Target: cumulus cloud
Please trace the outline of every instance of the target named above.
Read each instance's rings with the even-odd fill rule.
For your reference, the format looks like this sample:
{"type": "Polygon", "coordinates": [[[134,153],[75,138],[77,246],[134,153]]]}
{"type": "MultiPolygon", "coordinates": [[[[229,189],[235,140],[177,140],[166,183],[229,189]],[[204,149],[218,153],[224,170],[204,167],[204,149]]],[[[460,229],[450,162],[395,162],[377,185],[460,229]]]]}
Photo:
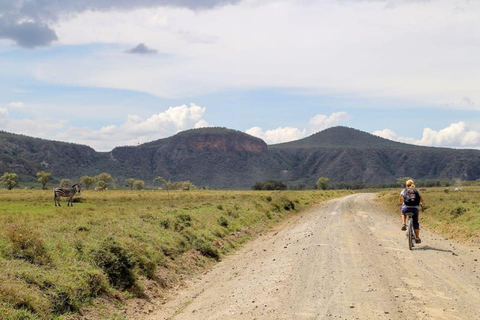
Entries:
{"type": "Polygon", "coordinates": [[[126,50],[126,53],[135,54],[156,54],[158,51],[154,49],[152,49],[148,47],[143,43],[141,43],[139,44],[133,48],[126,50]]]}
{"type": "Polygon", "coordinates": [[[9,132],[28,135],[30,136],[43,138],[52,139],[54,138],[53,134],[58,130],[64,129],[68,121],[62,120],[57,120],[47,117],[43,117],[35,119],[12,119],[7,109],[5,108],[0,108],[0,129],[9,132]]]}
{"type": "Polygon", "coordinates": [[[342,122],[350,120],[353,117],[346,112],[335,112],[329,116],[321,114],[319,114],[313,117],[309,122],[310,126],[310,130],[314,132],[318,131],[323,130],[336,124],[342,122]]]}
{"type": "Polygon", "coordinates": [[[167,137],[186,129],[205,127],[210,126],[204,118],[206,107],[200,107],[191,102],[190,106],[185,105],[170,107],[166,111],[155,114],[145,119],[137,115],[128,115],[126,121],[120,125],[108,125],[96,130],[89,128],[71,128],[56,136],[58,138],[72,142],[86,144],[100,151],[108,151],[117,146],[126,145],[135,145],[167,137]]]}
{"type": "Polygon", "coordinates": [[[373,134],[383,138],[395,141],[412,144],[417,144],[417,141],[413,138],[399,136],[397,133],[392,130],[388,129],[382,129],[384,130],[380,130],[373,132],[373,134]]]}
{"type": "Polygon", "coordinates": [[[300,139],[306,136],[307,130],[305,129],[301,130],[297,128],[289,127],[281,127],[276,129],[268,130],[264,131],[261,127],[253,127],[245,131],[246,133],[251,135],[262,139],[268,144],[273,144],[291,141],[300,139]]]}
{"type": "Polygon", "coordinates": [[[89,145],[98,151],[111,151],[115,146],[134,145],[151,141],[170,136],[180,131],[193,128],[208,127],[208,123],[204,118],[206,108],[191,103],[189,106],[185,105],[171,107],[164,111],[153,115],[147,118],[143,118],[137,115],[128,115],[125,121],[119,125],[112,124],[104,126],[98,129],[93,129],[89,127],[73,127],[68,125],[68,121],[64,120],[56,120],[49,118],[25,119],[14,119],[10,117],[8,109],[0,106],[0,129],[6,131],[30,136],[89,145]]]}
{"type": "Polygon", "coordinates": [[[302,129],[291,127],[281,127],[269,130],[264,130],[259,127],[253,127],[245,131],[246,133],[262,139],[268,144],[273,144],[287,142],[297,140],[305,137],[308,135],[351,119],[351,116],[346,112],[337,112],[329,115],[318,114],[311,118],[309,122],[309,128],[302,129]]]}
{"type": "Polygon", "coordinates": [[[453,123],[449,126],[443,129],[437,131],[430,128],[424,128],[421,140],[410,137],[403,137],[389,129],[385,129],[380,131],[376,131],[372,134],[388,139],[396,141],[410,143],[418,145],[442,147],[465,148],[480,148],[480,133],[474,130],[469,129],[465,122],[456,122],[458,123],[453,123]]]}
{"type": "Polygon", "coordinates": [[[61,17],[70,16],[87,11],[102,11],[131,10],[141,8],[164,7],[182,7],[194,10],[208,9],[221,5],[236,3],[239,0],[209,0],[205,1],[187,0],[165,0],[161,1],[155,0],[124,1],[112,0],[81,1],[75,0],[52,1],[36,0],[19,0],[17,1],[2,1],[0,4],[0,38],[14,40],[18,46],[26,48],[32,48],[49,45],[58,38],[56,33],[52,27],[61,17]]]}

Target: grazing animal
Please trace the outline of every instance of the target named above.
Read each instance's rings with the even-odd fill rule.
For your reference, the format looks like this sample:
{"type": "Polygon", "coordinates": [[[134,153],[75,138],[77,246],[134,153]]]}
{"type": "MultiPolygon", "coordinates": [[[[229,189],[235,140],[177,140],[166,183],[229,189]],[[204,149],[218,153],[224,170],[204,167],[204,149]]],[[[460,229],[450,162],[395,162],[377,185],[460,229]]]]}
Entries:
{"type": "Polygon", "coordinates": [[[449,188],[447,188],[445,189],[444,190],[445,193],[449,193],[449,188]]]}
{"type": "Polygon", "coordinates": [[[462,190],[459,188],[455,188],[454,191],[459,192],[462,190]]]}
{"type": "Polygon", "coordinates": [[[75,184],[70,188],[55,188],[54,191],[54,199],[55,205],[56,207],[58,202],[58,206],[62,206],[60,204],[60,197],[67,197],[69,198],[67,204],[67,206],[72,206],[73,208],[73,197],[76,193],[80,194],[81,192],[81,188],[79,184],[75,184]]]}
{"type": "Polygon", "coordinates": [[[101,187],[97,187],[96,186],[95,191],[103,191],[107,188],[101,187]]]}
{"type": "Polygon", "coordinates": [[[185,187],[184,186],[183,191],[188,191],[191,189],[189,187],[185,187]]]}

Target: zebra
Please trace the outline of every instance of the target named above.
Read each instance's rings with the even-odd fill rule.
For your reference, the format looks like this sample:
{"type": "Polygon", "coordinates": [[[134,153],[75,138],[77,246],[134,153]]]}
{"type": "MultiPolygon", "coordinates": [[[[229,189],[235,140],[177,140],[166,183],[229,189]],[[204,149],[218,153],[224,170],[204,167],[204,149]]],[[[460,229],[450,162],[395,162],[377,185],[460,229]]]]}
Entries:
{"type": "Polygon", "coordinates": [[[67,204],[67,206],[72,206],[73,208],[73,200],[72,202],[73,197],[76,193],[80,194],[81,192],[81,188],[79,184],[75,184],[70,188],[61,188],[63,187],[58,188],[54,188],[54,198],[55,206],[57,206],[57,202],[58,202],[58,206],[62,206],[60,204],[60,197],[67,197],[69,198],[67,204]]]}

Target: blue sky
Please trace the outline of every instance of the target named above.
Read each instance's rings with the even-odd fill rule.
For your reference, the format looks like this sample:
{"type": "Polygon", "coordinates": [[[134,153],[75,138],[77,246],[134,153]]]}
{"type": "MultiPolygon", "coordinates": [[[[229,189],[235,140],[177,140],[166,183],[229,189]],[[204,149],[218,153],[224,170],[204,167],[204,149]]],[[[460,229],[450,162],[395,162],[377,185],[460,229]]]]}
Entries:
{"type": "Polygon", "coordinates": [[[259,137],[271,144],[298,139],[332,126],[341,125],[352,127],[394,140],[423,145],[480,149],[480,43],[478,37],[480,26],[480,2],[464,0],[449,1],[443,0],[323,0],[163,1],[146,0],[130,2],[108,0],[88,1],[61,1],[19,0],[0,4],[0,130],[44,138],[86,144],[100,151],[108,151],[117,146],[138,144],[170,136],[179,131],[202,126],[220,126],[240,130],[259,137]]]}

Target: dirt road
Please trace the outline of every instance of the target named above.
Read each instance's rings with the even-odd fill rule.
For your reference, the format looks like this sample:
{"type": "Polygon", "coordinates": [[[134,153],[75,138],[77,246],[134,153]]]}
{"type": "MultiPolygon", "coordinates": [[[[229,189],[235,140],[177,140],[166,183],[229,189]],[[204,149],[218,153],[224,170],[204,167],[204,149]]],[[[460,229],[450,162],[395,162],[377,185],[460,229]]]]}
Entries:
{"type": "Polygon", "coordinates": [[[375,194],[358,194],[328,202],[290,220],[277,230],[261,236],[233,255],[227,257],[210,272],[179,290],[171,300],[145,319],[366,319],[480,319],[480,248],[462,246],[444,238],[427,232],[422,232],[422,243],[409,252],[404,232],[400,230],[400,219],[385,214],[375,202],[375,194]]]}

